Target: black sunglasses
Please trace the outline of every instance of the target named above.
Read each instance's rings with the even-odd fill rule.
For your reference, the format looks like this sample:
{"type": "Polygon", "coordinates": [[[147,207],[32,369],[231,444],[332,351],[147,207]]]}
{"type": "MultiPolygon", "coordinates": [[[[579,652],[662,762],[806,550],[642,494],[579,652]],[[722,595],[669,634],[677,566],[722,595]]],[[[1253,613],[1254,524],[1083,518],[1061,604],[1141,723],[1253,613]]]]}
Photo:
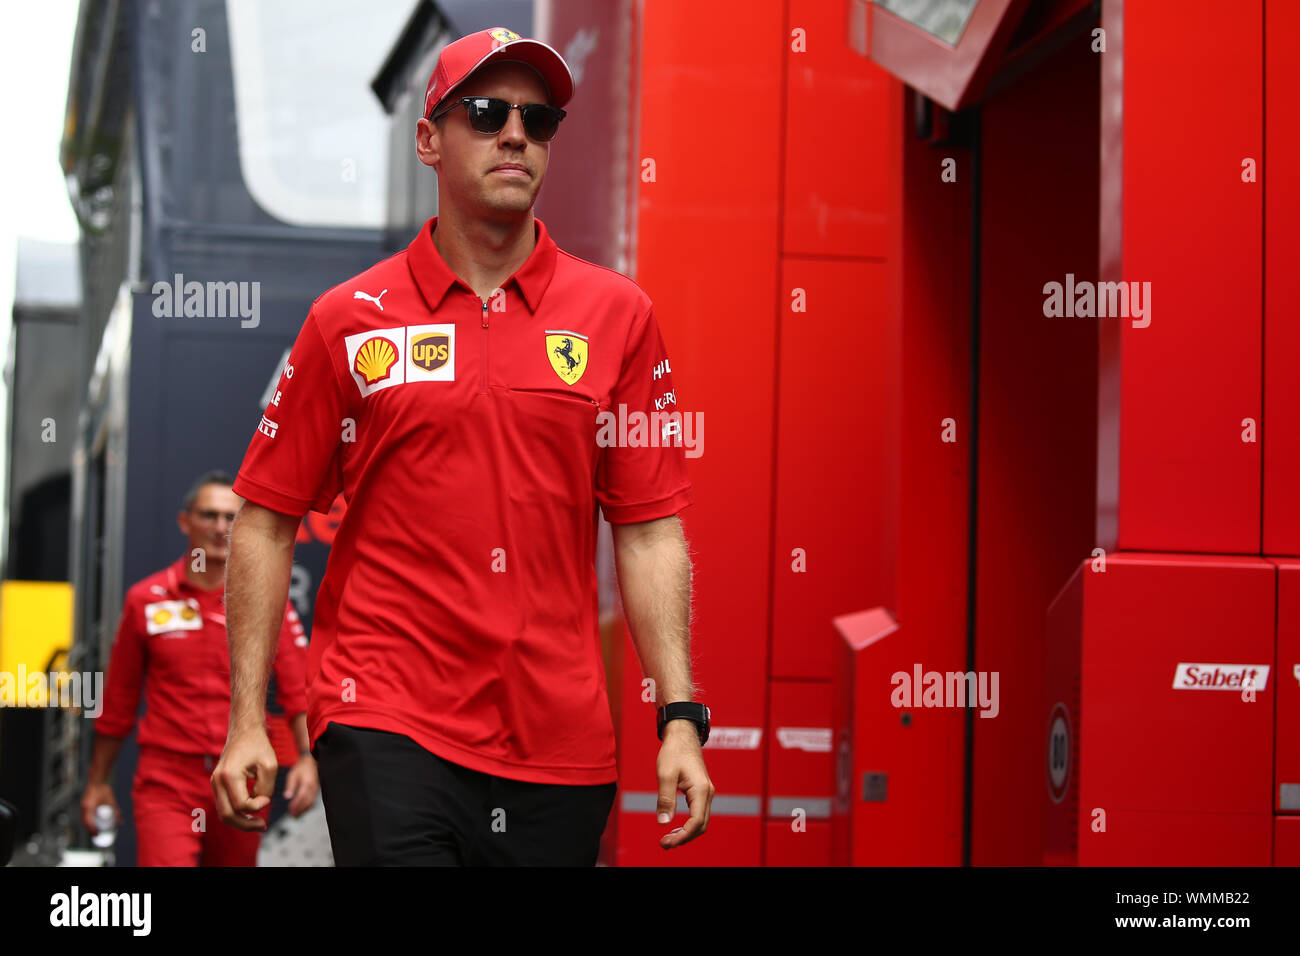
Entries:
{"type": "Polygon", "coordinates": [[[486,134],[497,134],[505,125],[512,109],[520,109],[524,128],[529,138],[539,142],[548,142],[556,135],[560,121],[567,115],[565,110],[545,104],[511,104],[502,99],[490,97],[463,97],[428,118],[433,121],[461,106],[467,109],[471,126],[475,131],[486,134]]]}
{"type": "Polygon", "coordinates": [[[234,523],[237,514],[228,512],[220,512],[216,510],[207,509],[203,510],[191,509],[193,513],[202,521],[212,523],[216,522],[220,517],[224,516],[229,523],[234,523]]]}

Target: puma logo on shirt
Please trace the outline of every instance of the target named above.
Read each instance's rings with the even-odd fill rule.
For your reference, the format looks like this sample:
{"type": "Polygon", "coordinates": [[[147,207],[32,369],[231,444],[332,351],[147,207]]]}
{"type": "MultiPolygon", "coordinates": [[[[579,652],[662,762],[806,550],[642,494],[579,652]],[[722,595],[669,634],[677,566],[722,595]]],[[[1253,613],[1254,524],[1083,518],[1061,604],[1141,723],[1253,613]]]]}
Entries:
{"type": "Polygon", "coordinates": [[[372,296],[364,292],[358,290],[354,292],[354,299],[363,299],[373,302],[383,312],[383,307],[380,301],[383,295],[387,293],[389,289],[385,289],[377,296],[372,296]]]}

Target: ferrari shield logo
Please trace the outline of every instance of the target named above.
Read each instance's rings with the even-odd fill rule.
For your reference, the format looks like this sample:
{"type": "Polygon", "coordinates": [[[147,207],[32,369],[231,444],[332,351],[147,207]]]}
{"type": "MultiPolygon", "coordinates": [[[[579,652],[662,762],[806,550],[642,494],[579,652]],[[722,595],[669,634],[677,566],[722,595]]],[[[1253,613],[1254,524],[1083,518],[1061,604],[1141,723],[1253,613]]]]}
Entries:
{"type": "Polygon", "coordinates": [[[588,342],[586,337],[574,332],[565,330],[546,330],[545,338],[547,354],[551,364],[557,375],[568,385],[573,385],[582,377],[588,362],[588,342]]]}

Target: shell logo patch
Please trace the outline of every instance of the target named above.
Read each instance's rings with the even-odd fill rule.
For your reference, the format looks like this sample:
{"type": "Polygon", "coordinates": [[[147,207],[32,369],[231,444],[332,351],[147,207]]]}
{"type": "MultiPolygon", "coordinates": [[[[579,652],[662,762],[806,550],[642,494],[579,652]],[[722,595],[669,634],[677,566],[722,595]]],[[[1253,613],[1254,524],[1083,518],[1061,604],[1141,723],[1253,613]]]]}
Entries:
{"type": "Polygon", "coordinates": [[[401,384],[405,381],[404,365],[402,361],[403,349],[406,343],[406,327],[397,327],[359,332],[345,337],[349,370],[363,397],[382,389],[401,384]]]}
{"type": "Polygon", "coordinates": [[[397,349],[388,339],[376,336],[363,343],[357,351],[353,364],[354,371],[363,377],[367,385],[371,385],[388,377],[398,357],[397,349]]]}
{"type": "Polygon", "coordinates": [[[586,337],[575,332],[564,330],[546,330],[545,341],[547,356],[553,369],[563,382],[572,386],[584,375],[588,362],[588,341],[586,337]]]}
{"type": "Polygon", "coordinates": [[[166,600],[147,604],[144,609],[147,634],[152,635],[169,632],[195,630],[199,630],[203,625],[201,616],[196,609],[186,602],[177,600],[166,600]]]}
{"type": "Polygon", "coordinates": [[[489,35],[496,41],[501,44],[520,39],[519,35],[508,29],[499,27],[491,29],[489,35]]]}

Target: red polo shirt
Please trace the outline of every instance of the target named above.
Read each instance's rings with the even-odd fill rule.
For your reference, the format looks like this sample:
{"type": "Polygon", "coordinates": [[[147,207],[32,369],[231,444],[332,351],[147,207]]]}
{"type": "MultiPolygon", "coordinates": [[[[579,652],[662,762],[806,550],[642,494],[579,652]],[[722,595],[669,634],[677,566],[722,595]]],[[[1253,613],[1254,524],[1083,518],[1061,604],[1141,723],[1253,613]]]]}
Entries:
{"type": "Polygon", "coordinates": [[[596,417],[676,408],[671,369],[650,300],[631,279],[558,250],[540,220],[535,220],[536,248],[488,304],[450,270],[433,245],[434,216],[405,250],[319,296],[311,308],[241,467],[233,490],[250,501],[292,516],[326,510],[339,491],[348,501],[318,594],[308,664],[308,723],[313,746],[330,721],[405,734],[444,759],[497,776],[533,782],[592,785],[616,781],[615,745],[599,643],[595,568],[597,507],[611,523],[639,522],[676,514],[693,500],[680,439],[628,441],[609,444],[615,430],[596,417]]]}
{"type": "MultiPolygon", "coordinates": [[[[185,577],[187,554],[173,564],[133,585],[126,594],[106,677],[103,709],[95,723],[97,733],[125,739],[134,727],[143,683],[146,709],[138,729],[137,742],[141,747],[156,746],[183,753],[217,756],[223,751],[228,732],[231,685],[223,589],[207,591],[196,587],[185,577]]],[[[308,640],[291,603],[287,603],[274,662],[278,704],[289,718],[305,711],[308,640]]]]}

